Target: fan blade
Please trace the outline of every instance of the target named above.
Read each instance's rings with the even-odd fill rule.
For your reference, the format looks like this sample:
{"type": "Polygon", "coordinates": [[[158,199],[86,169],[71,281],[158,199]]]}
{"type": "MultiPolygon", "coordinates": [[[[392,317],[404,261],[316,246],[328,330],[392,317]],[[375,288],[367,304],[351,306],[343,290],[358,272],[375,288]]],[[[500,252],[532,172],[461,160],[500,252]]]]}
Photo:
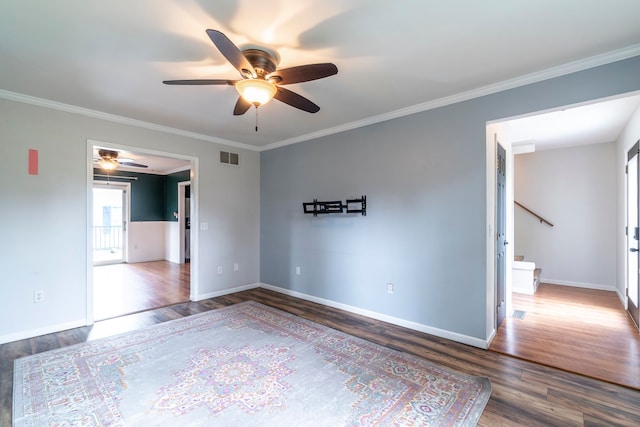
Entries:
{"type": "Polygon", "coordinates": [[[274,98],[282,102],[294,107],[310,113],[317,113],[321,108],[311,101],[304,97],[296,93],[284,88],[278,86],[276,94],[275,93],[274,98]]]}
{"type": "Polygon", "coordinates": [[[246,113],[252,105],[251,103],[250,103],[240,96],[237,101],[233,112],[234,115],[242,115],[246,113]]]}
{"type": "Polygon", "coordinates": [[[163,81],[164,84],[171,85],[233,85],[237,82],[232,80],[212,79],[199,79],[197,80],[169,80],[163,81]]]}
{"type": "Polygon", "coordinates": [[[257,75],[253,67],[240,50],[233,42],[222,33],[220,31],[208,29],[206,32],[214,44],[222,54],[240,73],[245,78],[255,78],[257,75]]]}
{"type": "Polygon", "coordinates": [[[280,80],[277,84],[284,85],[298,83],[324,78],[339,73],[336,65],[329,63],[321,63],[319,64],[312,64],[299,66],[277,70],[269,76],[269,78],[276,77],[280,80]]]}
{"type": "Polygon", "coordinates": [[[126,166],[144,168],[148,168],[148,166],[146,165],[133,162],[121,161],[117,162],[121,165],[126,166]]]}

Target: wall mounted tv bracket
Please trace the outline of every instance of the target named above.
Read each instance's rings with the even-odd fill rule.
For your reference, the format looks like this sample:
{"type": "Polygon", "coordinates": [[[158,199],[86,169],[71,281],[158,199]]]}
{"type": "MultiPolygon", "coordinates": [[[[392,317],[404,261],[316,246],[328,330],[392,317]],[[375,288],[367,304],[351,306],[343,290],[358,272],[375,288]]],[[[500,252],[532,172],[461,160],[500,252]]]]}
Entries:
{"type": "Polygon", "coordinates": [[[340,201],[319,201],[315,199],[311,202],[303,203],[303,210],[304,214],[313,214],[314,217],[320,214],[345,213],[360,213],[364,216],[366,216],[366,196],[362,196],[361,198],[355,199],[347,199],[344,204],[340,201]]]}

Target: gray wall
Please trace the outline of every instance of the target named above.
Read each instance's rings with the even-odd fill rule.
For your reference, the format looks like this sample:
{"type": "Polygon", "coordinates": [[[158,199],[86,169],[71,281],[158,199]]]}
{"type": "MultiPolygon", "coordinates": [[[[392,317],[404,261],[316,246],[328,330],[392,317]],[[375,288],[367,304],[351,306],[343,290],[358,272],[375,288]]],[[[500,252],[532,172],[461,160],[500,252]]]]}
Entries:
{"type": "Polygon", "coordinates": [[[541,278],[542,282],[610,290],[616,290],[616,196],[615,143],[605,143],[542,151],[515,156],[515,199],[552,222],[554,227],[542,224],[534,217],[520,208],[515,208],[515,254],[525,256],[525,261],[535,262],[542,270],[541,278]]]}
{"type": "Polygon", "coordinates": [[[271,285],[413,322],[482,340],[486,339],[486,232],[487,228],[485,171],[486,123],[493,120],[618,94],[640,89],[640,57],[631,59],[366,127],[261,153],[261,281],[271,285]],[[368,197],[367,217],[338,215],[316,218],[302,214],[302,203],[314,198],[336,200],[364,194],[368,197]],[[386,293],[386,282],[393,282],[396,290],[392,296],[386,293]],[[295,275],[295,266],[301,266],[301,275],[295,275]]]}
{"type": "Polygon", "coordinates": [[[85,324],[87,320],[87,206],[88,200],[87,179],[89,162],[88,139],[194,157],[200,163],[196,178],[200,222],[208,222],[208,231],[198,231],[197,249],[201,258],[191,278],[197,280],[200,297],[257,282],[259,278],[259,155],[256,151],[238,150],[242,157],[240,168],[218,164],[218,152],[223,146],[219,144],[6,100],[0,99],[0,156],[3,162],[0,172],[0,201],[5,219],[0,224],[0,233],[4,243],[0,252],[0,343],[85,324]],[[39,150],[39,176],[27,174],[27,153],[30,148],[39,150]],[[46,300],[37,304],[32,303],[35,290],[44,290],[46,300]],[[233,263],[239,263],[240,271],[233,272],[233,263]],[[223,266],[223,274],[217,274],[217,266],[223,266]]]}

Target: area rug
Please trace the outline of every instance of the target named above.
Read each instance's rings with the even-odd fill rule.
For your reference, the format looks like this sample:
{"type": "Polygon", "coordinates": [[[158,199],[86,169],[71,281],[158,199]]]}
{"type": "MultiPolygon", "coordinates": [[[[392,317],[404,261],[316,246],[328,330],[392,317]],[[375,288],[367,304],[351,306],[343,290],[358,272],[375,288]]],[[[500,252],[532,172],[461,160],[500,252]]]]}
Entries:
{"type": "Polygon", "coordinates": [[[490,396],[491,386],[488,379],[463,374],[437,365],[420,358],[390,349],[255,302],[246,302],[167,322],[124,334],[17,359],[14,366],[13,422],[15,426],[367,426],[475,426],[490,396]]]}

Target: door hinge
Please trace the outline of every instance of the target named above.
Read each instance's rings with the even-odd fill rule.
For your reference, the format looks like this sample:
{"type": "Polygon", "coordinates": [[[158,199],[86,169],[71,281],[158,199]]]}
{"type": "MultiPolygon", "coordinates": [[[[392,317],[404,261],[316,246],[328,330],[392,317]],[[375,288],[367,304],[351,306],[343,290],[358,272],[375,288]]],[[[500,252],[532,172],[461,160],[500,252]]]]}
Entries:
{"type": "Polygon", "coordinates": [[[628,165],[625,165],[625,174],[628,174],[628,165]]]}

